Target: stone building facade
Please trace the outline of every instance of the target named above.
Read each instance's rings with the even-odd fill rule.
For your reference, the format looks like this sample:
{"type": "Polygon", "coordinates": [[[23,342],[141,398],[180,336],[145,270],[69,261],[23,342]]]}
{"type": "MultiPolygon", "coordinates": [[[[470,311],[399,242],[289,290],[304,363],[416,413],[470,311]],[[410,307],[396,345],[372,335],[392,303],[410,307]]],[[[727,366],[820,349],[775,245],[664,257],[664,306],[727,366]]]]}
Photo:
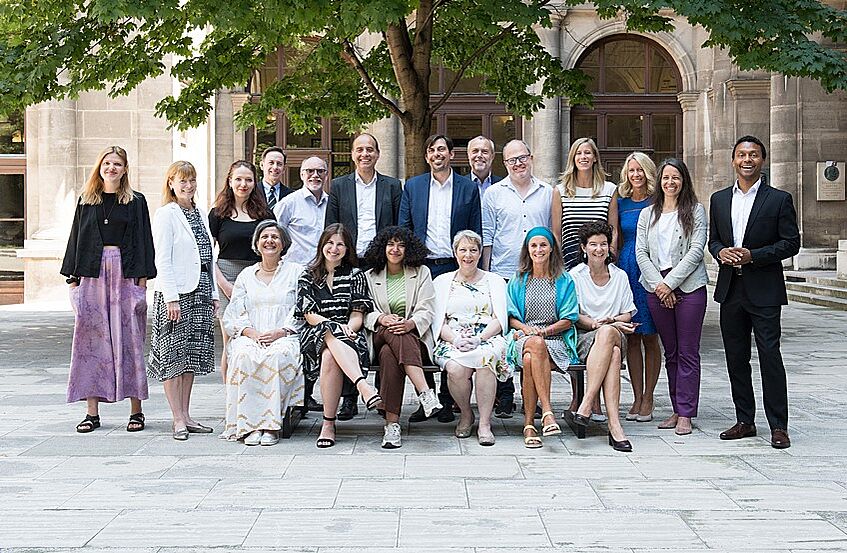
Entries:
{"type": "MultiPolygon", "coordinates": [[[[818,175],[834,161],[843,179],[847,157],[847,93],[826,94],[816,82],[761,72],[741,72],[721,50],[700,47],[708,35],[680,19],[673,33],[645,34],[627,33],[624,20],[601,20],[589,6],[564,9],[554,16],[554,26],[538,31],[544,45],[568,67],[579,67],[594,77],[595,109],[569,105],[566,99],[552,98],[530,120],[514,117],[470,81],[464,83],[435,120],[432,128],[456,138],[458,164],[467,159],[461,146],[480,132],[494,137],[498,151],[508,138],[523,138],[533,150],[536,174],[551,183],[563,169],[571,140],[584,135],[595,138],[614,182],[624,156],[637,148],[659,160],[669,155],[679,156],[689,165],[700,200],[707,205],[711,192],[732,184],[731,150],[737,136],[752,134],[760,137],[769,149],[766,167],[773,185],[794,195],[802,236],[802,250],[793,260],[794,268],[834,268],[838,240],[847,238],[847,213],[843,180],[831,182],[818,175]]],[[[154,105],[165,95],[177,91],[177,84],[165,76],[145,82],[128,96],[112,100],[101,93],[85,93],[76,100],[45,103],[26,110],[26,240],[17,255],[24,261],[26,301],[57,297],[66,292],[58,270],[73,212],[73,204],[99,151],[109,144],[121,144],[130,153],[130,182],[147,196],[152,210],[159,205],[163,173],[172,160],[189,159],[199,171],[198,202],[208,207],[234,159],[249,158],[271,142],[287,148],[290,168],[285,180],[296,186],[298,164],[311,154],[326,158],[336,176],[350,170],[349,137],[327,119],[318,134],[291,135],[281,112],[270,131],[237,131],[232,116],[274,77],[274,59],[243,90],[218,92],[208,124],[184,134],[167,129],[167,123],[154,116],[154,105]]],[[[404,156],[401,125],[395,119],[385,119],[369,129],[381,142],[380,171],[403,178],[404,156]]],[[[450,76],[442,70],[436,72],[433,91],[450,76]]]]}

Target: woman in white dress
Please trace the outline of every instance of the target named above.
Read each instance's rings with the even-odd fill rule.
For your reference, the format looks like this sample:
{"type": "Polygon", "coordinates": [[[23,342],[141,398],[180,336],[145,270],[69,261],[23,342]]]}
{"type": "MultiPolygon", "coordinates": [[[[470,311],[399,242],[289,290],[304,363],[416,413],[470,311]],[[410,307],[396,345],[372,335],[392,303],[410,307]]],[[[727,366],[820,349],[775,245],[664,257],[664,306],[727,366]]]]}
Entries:
{"type": "Polygon", "coordinates": [[[245,269],[236,278],[230,302],[224,314],[223,325],[232,338],[228,345],[228,364],[224,378],[226,385],[226,423],[222,438],[232,440],[243,439],[246,445],[273,445],[278,442],[284,414],[288,407],[303,405],[304,381],[300,360],[300,348],[297,334],[300,324],[294,317],[297,294],[297,282],[304,269],[300,264],[280,260],[292,243],[286,231],[273,220],[265,220],[258,224],[252,239],[253,248],[263,260],[245,269]]]}

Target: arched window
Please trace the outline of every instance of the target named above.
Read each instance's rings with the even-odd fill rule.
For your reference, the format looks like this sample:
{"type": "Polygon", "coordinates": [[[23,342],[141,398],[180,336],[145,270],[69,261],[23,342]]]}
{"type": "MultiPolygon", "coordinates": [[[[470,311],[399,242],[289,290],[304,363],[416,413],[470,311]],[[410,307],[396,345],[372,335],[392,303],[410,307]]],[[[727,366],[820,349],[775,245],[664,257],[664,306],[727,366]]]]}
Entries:
{"type": "Polygon", "coordinates": [[[578,61],[577,66],[592,78],[589,88],[594,94],[594,108],[578,106],[571,109],[571,139],[587,136],[597,141],[603,163],[612,181],[617,182],[623,160],[632,151],[639,150],[649,155],[658,164],[664,157],[682,157],[682,111],[676,96],[681,89],[681,79],[676,65],[669,54],[655,42],[641,36],[625,34],[611,36],[592,45],[578,61]]]}

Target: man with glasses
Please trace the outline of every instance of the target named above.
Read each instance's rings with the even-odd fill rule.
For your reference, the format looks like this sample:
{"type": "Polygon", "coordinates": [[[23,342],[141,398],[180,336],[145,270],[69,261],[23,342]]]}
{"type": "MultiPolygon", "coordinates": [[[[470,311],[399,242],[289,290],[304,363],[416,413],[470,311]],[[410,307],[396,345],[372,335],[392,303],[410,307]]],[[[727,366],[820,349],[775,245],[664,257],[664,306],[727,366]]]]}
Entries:
{"type": "Polygon", "coordinates": [[[285,171],[286,157],[283,149],[277,146],[273,146],[268,148],[263,152],[261,160],[262,182],[264,197],[270,210],[273,211],[279,201],[293,191],[281,183],[281,181],[285,171]]]}
{"type": "Polygon", "coordinates": [[[300,177],[303,184],[302,188],[286,196],[275,207],[274,212],[279,222],[288,232],[293,243],[286,255],[286,260],[306,266],[315,256],[317,243],[323,231],[328,201],[328,196],[324,190],[327,180],[328,171],[326,162],[318,157],[310,157],[303,161],[300,170],[300,177]]]}
{"type": "Polygon", "coordinates": [[[495,146],[493,141],[486,137],[480,135],[470,140],[467,147],[467,151],[469,163],[471,170],[469,177],[478,187],[481,199],[484,195],[484,192],[493,184],[501,180],[502,177],[494,175],[491,172],[495,154],[495,146]]]}
{"type": "MultiPolygon", "coordinates": [[[[483,248],[482,257],[482,269],[491,271],[508,280],[516,274],[521,249],[527,232],[537,226],[551,228],[552,187],[532,175],[532,156],[528,145],[521,140],[512,140],[505,145],[503,151],[504,160],[509,176],[492,185],[483,196],[482,207],[483,248]]],[[[511,418],[514,410],[514,383],[511,377],[505,382],[498,382],[495,415],[500,418],[511,418]]]]}

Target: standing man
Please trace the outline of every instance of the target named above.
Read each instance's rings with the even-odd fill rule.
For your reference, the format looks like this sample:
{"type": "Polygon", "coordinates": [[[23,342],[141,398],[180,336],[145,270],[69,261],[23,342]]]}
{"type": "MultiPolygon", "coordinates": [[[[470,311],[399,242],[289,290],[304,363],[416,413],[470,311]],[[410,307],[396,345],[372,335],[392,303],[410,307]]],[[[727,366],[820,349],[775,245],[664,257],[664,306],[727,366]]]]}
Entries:
{"type": "Polygon", "coordinates": [[[481,199],[484,197],[484,192],[493,184],[501,180],[503,177],[492,175],[491,171],[495,154],[495,146],[493,141],[486,137],[480,135],[469,141],[467,148],[468,158],[471,170],[469,177],[478,187],[481,199]]]}
{"type": "Polygon", "coordinates": [[[281,183],[284,174],[286,161],[286,156],[282,148],[274,146],[268,148],[263,152],[261,161],[262,179],[262,184],[264,193],[264,197],[270,210],[273,211],[279,201],[293,191],[281,183]]]}
{"type": "MultiPolygon", "coordinates": [[[[356,170],[352,173],[332,180],[324,226],[341,222],[350,233],[359,259],[359,266],[362,270],[366,269],[363,258],[366,249],[377,233],[384,228],[397,224],[402,187],[399,180],[376,172],[375,166],[380,156],[379,146],[375,136],[364,132],[353,140],[351,156],[356,170]]],[[[339,420],[349,420],[358,414],[357,399],[359,394],[345,376],[345,393],[337,416],[339,420]]]]}
{"type": "MultiPolygon", "coordinates": [[[[448,136],[436,134],[428,138],[425,145],[425,158],[432,172],[409,178],[404,188],[400,204],[399,225],[409,227],[426,245],[431,253],[425,262],[434,277],[459,269],[452,251],[452,237],[461,230],[471,230],[481,235],[481,211],[479,189],[469,179],[453,172],[451,162],[454,156],[452,140],[448,136]]],[[[453,402],[446,385],[447,378],[442,378],[439,396],[443,408],[438,414],[438,421],[446,423],[455,420],[452,410],[453,402]]],[[[418,422],[426,418],[421,408],[410,417],[410,422],[418,422]]],[[[426,373],[427,383],[434,389],[434,380],[431,373],[426,373]]]]}
{"type": "MultiPolygon", "coordinates": [[[[508,177],[491,185],[483,196],[482,205],[483,248],[482,257],[482,268],[495,273],[507,280],[513,278],[516,272],[523,243],[527,232],[537,226],[551,228],[552,186],[534,177],[532,173],[532,155],[528,146],[523,140],[512,140],[503,147],[504,162],[508,172],[508,177]]],[[[514,396],[515,390],[513,377],[504,382],[498,382],[495,415],[500,418],[511,418],[514,410],[514,396]]]]}
{"type": "Polygon", "coordinates": [[[771,431],[771,446],[780,449],[791,447],[788,432],[788,404],[786,375],[780,350],[781,320],[781,306],[788,304],[781,261],[798,254],[800,242],[795,209],[790,194],[770,186],[761,170],[767,155],[763,144],[757,137],[746,136],[739,138],[733,149],[732,160],[737,179],[734,185],[713,194],[711,198],[709,251],[720,264],[714,299],[720,304],[720,324],[737,423],[719,435],[723,441],[756,436],[754,395],[751,372],[751,330],[755,335],[762,381],[764,408],[771,431]]]}

